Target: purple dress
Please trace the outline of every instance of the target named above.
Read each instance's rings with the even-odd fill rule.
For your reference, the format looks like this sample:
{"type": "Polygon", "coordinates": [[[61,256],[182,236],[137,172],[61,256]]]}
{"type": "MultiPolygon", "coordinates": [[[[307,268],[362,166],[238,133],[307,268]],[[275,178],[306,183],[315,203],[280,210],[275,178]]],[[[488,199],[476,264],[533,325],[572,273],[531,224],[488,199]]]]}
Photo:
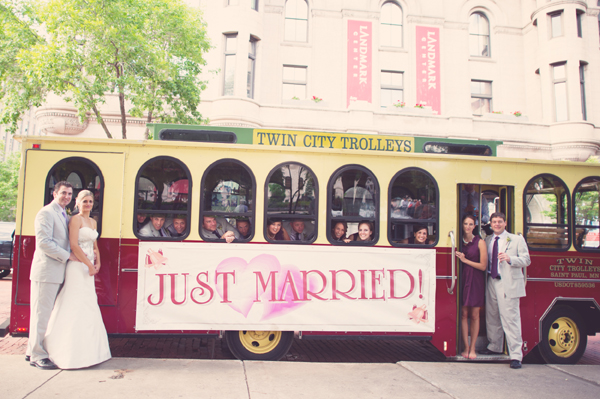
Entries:
{"type": "MultiPolygon", "coordinates": [[[[481,270],[476,269],[469,265],[463,262],[462,274],[462,306],[481,307],[484,305],[485,289],[485,272],[481,270]]],[[[463,244],[462,249],[466,259],[478,263],[480,260],[480,254],[478,244],[480,240],[480,236],[474,236],[473,240],[467,244],[463,244]]]]}

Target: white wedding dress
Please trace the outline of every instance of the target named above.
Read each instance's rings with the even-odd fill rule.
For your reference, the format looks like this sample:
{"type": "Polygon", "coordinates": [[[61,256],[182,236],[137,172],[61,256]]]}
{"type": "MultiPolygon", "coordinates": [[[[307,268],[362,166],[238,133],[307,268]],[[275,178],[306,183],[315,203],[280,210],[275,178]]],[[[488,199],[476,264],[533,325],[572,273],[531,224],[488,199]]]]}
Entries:
{"type": "MultiPolygon", "coordinates": [[[[50,358],[60,369],[75,369],[88,367],[105,361],[111,358],[109,344],[107,335],[98,304],[94,280],[94,276],[89,276],[89,269],[84,263],[76,261],[68,261],[64,284],[58,295],[50,318],[47,332],[44,343],[50,358]]],[[[98,235],[97,231],[88,227],[82,227],[79,231],[78,241],[81,248],[93,264],[94,257],[94,243],[98,235]]]]}

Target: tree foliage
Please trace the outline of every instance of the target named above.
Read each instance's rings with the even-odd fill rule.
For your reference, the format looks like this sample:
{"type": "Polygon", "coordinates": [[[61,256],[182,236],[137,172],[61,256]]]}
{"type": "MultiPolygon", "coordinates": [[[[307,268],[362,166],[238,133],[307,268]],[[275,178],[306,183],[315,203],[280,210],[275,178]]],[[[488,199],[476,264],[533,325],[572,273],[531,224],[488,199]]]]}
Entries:
{"type": "MultiPolygon", "coordinates": [[[[18,180],[20,165],[20,154],[13,153],[0,162],[0,221],[15,221],[16,213],[16,207],[18,188],[18,180]]],[[[0,143],[0,152],[4,153],[4,143],[0,143]]]]}
{"type": "MultiPolygon", "coordinates": [[[[199,10],[189,7],[179,0],[49,0],[29,6],[30,22],[23,29],[38,39],[24,44],[14,42],[7,35],[0,37],[0,46],[9,46],[13,58],[6,56],[9,69],[1,65],[2,70],[16,69],[29,85],[41,92],[42,96],[31,96],[30,103],[49,92],[57,94],[75,107],[82,121],[92,112],[108,137],[112,136],[100,113],[100,107],[111,93],[118,98],[121,121],[121,136],[127,139],[126,116],[146,117],[148,121],[188,123],[203,123],[202,116],[197,110],[205,84],[198,77],[205,62],[203,55],[210,48],[206,34],[206,28],[199,10]]],[[[12,114],[20,114],[27,109],[26,104],[15,104],[11,109],[12,114]]],[[[10,96],[23,91],[18,87],[11,87],[10,96]]],[[[13,19],[19,19],[12,8],[13,19]]],[[[17,0],[0,0],[4,3],[17,0]]],[[[7,102],[3,96],[0,102],[7,102]]],[[[4,76],[1,83],[5,84],[4,76]]]]}

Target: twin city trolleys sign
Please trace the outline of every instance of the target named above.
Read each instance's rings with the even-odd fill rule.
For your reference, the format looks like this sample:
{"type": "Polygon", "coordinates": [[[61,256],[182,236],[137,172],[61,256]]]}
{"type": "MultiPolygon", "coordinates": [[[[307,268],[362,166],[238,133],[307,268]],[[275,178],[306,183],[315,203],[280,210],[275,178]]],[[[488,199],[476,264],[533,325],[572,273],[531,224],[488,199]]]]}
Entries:
{"type": "Polygon", "coordinates": [[[136,330],[232,330],[331,331],[434,332],[435,317],[435,249],[355,248],[310,247],[261,244],[254,245],[238,244],[139,242],[138,286],[136,330]]]}

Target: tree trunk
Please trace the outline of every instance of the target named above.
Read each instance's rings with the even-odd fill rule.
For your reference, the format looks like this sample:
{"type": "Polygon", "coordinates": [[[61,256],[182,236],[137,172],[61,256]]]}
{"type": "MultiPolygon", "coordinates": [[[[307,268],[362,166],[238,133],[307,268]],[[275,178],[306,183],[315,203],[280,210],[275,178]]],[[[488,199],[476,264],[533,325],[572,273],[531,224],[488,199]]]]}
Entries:
{"type": "Polygon", "coordinates": [[[119,88],[119,99],[121,116],[122,136],[123,139],[127,139],[126,126],[126,121],[125,100],[125,96],[122,90],[122,88],[119,88]]]}
{"type": "Polygon", "coordinates": [[[98,110],[94,104],[93,109],[97,119],[97,121],[99,121],[105,132],[108,138],[112,139],[113,138],[109,131],[98,110]]]}
{"type": "MultiPolygon", "coordinates": [[[[151,109],[148,113],[147,119],[147,123],[151,123],[152,119],[152,111],[151,109]]],[[[149,129],[147,125],[146,124],[146,128],[145,132],[144,137],[146,140],[149,138],[149,129]]]]}

